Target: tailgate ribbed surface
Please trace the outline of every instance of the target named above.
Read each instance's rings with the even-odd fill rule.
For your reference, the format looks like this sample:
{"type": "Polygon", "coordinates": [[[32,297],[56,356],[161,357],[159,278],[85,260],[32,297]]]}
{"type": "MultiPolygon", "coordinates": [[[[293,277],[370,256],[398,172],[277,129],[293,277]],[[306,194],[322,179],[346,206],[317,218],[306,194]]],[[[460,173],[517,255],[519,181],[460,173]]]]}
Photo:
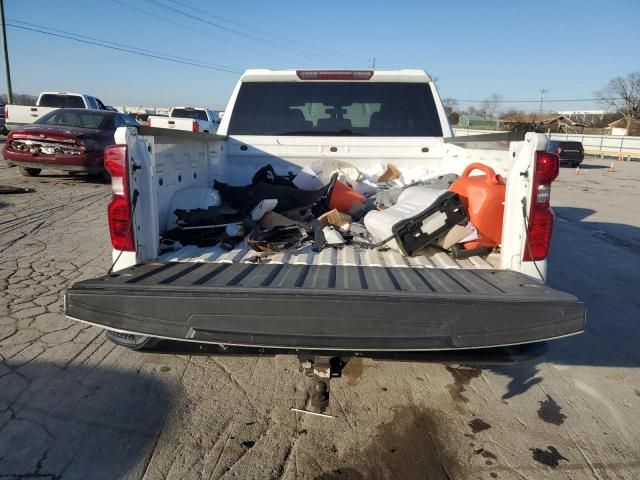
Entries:
{"type": "Polygon", "coordinates": [[[326,291],[337,295],[350,294],[378,295],[383,294],[418,295],[427,297],[474,296],[490,298],[535,300],[539,298],[557,297],[562,294],[539,284],[516,272],[500,270],[470,270],[419,268],[307,265],[278,264],[154,262],[132,267],[101,278],[79,282],[75,288],[111,288],[134,289],[209,290],[227,289],[246,290],[261,289],[326,291]]]}

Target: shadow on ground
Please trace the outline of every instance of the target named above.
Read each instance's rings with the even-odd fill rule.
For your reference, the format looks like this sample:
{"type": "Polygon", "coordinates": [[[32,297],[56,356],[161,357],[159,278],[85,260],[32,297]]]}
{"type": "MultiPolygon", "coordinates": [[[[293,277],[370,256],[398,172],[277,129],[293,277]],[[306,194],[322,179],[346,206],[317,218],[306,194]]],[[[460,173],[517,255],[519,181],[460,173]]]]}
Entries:
{"type": "Polygon", "coordinates": [[[167,388],[155,378],[133,372],[123,372],[102,367],[74,366],[65,367],[37,361],[21,366],[4,361],[0,368],[0,477],[5,478],[80,478],[107,479],[124,478],[135,472],[141,478],[172,402],[167,388]]]}

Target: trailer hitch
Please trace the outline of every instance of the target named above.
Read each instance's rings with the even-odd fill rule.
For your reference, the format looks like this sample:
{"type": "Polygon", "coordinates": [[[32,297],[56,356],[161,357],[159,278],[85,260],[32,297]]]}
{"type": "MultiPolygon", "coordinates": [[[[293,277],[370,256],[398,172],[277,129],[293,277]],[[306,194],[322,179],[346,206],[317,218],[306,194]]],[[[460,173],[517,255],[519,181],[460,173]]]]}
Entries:
{"type": "Polygon", "coordinates": [[[330,396],[330,379],[341,377],[342,371],[348,360],[339,357],[319,356],[310,356],[312,357],[299,356],[300,363],[300,371],[304,372],[307,376],[313,378],[313,383],[310,393],[310,410],[322,414],[329,404],[330,396]]]}

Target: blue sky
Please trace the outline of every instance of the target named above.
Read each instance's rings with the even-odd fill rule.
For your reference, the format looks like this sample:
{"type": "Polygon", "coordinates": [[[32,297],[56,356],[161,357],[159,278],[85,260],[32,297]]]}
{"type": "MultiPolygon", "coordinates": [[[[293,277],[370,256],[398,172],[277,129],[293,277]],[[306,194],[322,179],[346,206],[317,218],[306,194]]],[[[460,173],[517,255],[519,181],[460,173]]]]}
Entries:
{"type": "MultiPolygon", "coordinates": [[[[547,99],[590,98],[613,77],[640,70],[640,0],[624,0],[606,3],[593,1],[460,1],[456,2],[327,0],[321,2],[278,1],[115,0],[5,0],[6,21],[20,21],[243,71],[247,68],[366,68],[374,56],[377,68],[423,68],[437,78],[441,96],[477,100],[496,92],[506,99],[536,99],[541,88],[547,88],[547,99]],[[207,12],[225,19],[207,16],[207,12]]],[[[148,58],[14,28],[7,26],[14,93],[37,93],[43,90],[79,91],[96,95],[110,105],[168,106],[175,104],[202,105],[223,108],[239,75],[148,58]]],[[[601,108],[594,102],[546,104],[545,108],[572,109],[601,108]]],[[[512,105],[527,109],[537,109],[536,103],[512,105]]],[[[0,88],[6,90],[4,74],[0,88]]]]}

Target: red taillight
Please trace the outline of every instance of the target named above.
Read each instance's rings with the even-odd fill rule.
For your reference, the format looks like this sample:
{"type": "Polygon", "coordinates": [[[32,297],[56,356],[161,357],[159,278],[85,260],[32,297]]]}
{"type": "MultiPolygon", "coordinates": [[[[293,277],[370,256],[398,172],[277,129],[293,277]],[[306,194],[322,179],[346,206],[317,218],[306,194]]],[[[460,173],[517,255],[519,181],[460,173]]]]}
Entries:
{"type": "Polygon", "coordinates": [[[536,261],[545,259],[548,255],[550,246],[553,228],[554,216],[552,209],[548,206],[544,208],[534,207],[529,220],[529,230],[528,235],[529,247],[525,249],[524,261],[536,261]]]}
{"type": "Polygon", "coordinates": [[[299,79],[304,80],[367,80],[371,79],[374,73],[372,70],[297,70],[296,73],[299,79]]]}
{"type": "Polygon", "coordinates": [[[555,154],[542,151],[537,151],[530,212],[528,223],[527,245],[525,249],[523,261],[536,261],[545,259],[549,252],[553,227],[554,215],[549,203],[550,199],[550,188],[553,181],[559,174],[559,157],[555,154]]]}
{"type": "Polygon", "coordinates": [[[112,245],[115,250],[135,251],[135,244],[132,224],[128,174],[128,153],[126,145],[114,145],[106,148],[104,155],[104,166],[111,176],[112,184],[112,198],[108,206],[108,220],[112,245]]]}
{"type": "Polygon", "coordinates": [[[198,122],[194,121],[193,120],[192,127],[192,131],[195,132],[199,132],[200,130],[200,126],[198,122]]]}
{"type": "Polygon", "coordinates": [[[128,198],[114,194],[108,206],[108,217],[111,241],[113,248],[117,250],[131,251],[135,251],[135,245],[131,222],[131,212],[128,198]]]}
{"type": "Polygon", "coordinates": [[[559,158],[557,154],[543,151],[536,151],[536,159],[535,178],[538,184],[549,184],[556,179],[559,173],[559,158]]]}
{"type": "Polygon", "coordinates": [[[127,170],[127,145],[113,145],[106,148],[104,154],[104,166],[113,179],[117,177],[127,180],[125,174],[127,170]]]}

